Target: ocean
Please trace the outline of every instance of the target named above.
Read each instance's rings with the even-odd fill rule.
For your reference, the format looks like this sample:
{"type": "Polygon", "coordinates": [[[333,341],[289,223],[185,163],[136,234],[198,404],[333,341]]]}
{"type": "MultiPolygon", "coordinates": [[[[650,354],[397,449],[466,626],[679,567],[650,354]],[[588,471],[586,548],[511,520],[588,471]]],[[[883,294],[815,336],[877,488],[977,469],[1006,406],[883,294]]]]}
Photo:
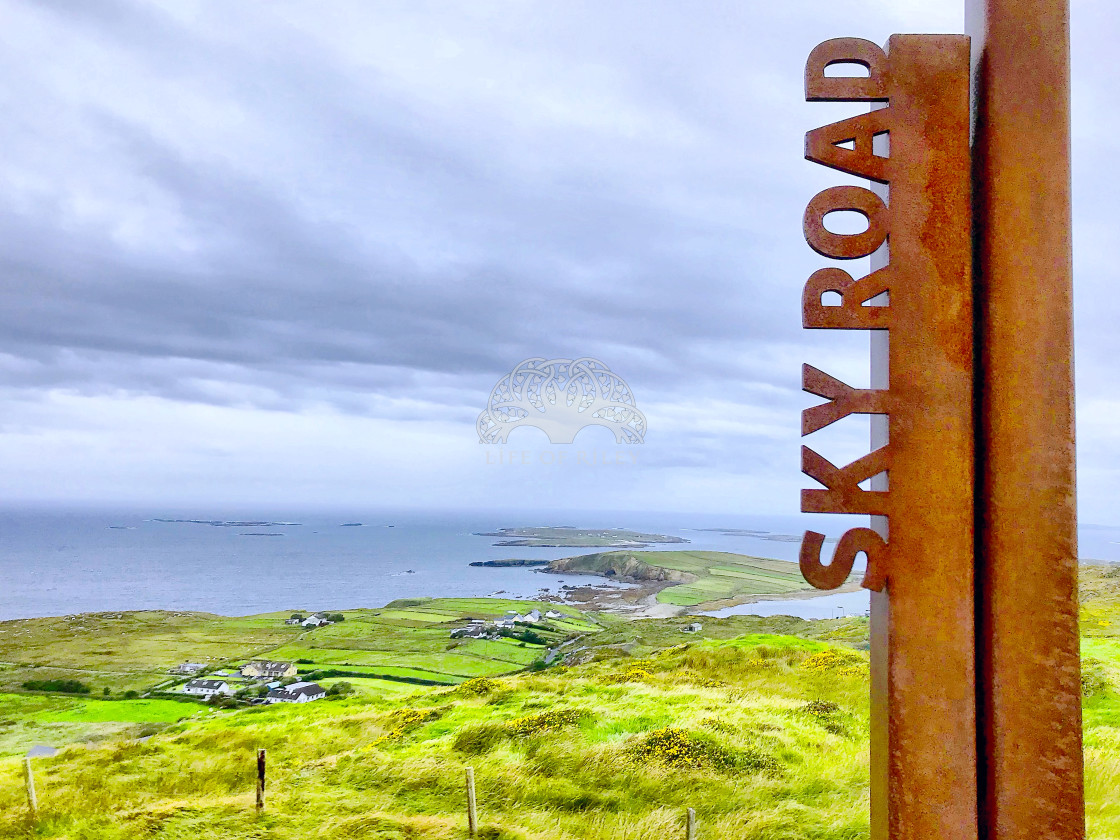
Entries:
{"type": "MultiPolygon", "coordinates": [[[[501,595],[529,599],[544,589],[554,593],[564,584],[589,584],[590,578],[545,574],[525,568],[471,568],[470,562],[514,557],[550,559],[603,549],[498,547],[495,538],[475,535],[504,528],[565,524],[582,528],[623,528],[686,538],[694,549],[727,551],[797,562],[797,536],[808,526],[836,536],[861,521],[855,517],[766,516],[629,512],[455,512],[377,511],[299,514],[288,511],[67,510],[29,507],[0,509],[0,620],[101,611],[156,609],[201,611],[227,615],[244,615],[281,610],[337,610],[381,606],[397,598],[501,595]],[[206,523],[265,523],[221,525],[206,523]]],[[[1120,528],[1082,527],[1081,557],[1120,562],[1120,528]]],[[[853,601],[848,613],[862,611],[853,601]]]]}

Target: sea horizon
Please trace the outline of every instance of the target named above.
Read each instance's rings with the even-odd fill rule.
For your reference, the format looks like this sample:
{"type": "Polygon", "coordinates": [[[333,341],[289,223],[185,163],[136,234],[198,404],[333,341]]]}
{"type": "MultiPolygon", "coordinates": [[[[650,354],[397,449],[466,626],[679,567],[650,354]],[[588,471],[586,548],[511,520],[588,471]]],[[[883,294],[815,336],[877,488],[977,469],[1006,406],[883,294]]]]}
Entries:
{"type": "MultiPolygon", "coordinates": [[[[469,563],[515,557],[546,560],[603,550],[591,547],[507,547],[477,533],[532,526],[626,529],[687,539],[691,549],[730,552],[797,562],[798,537],[807,526],[835,537],[862,521],[860,517],[612,511],[377,510],[297,511],[280,506],[228,508],[22,504],[0,507],[0,620],[112,611],[149,610],[192,611],[234,616],[286,610],[337,610],[379,607],[399,598],[500,596],[527,599],[560,592],[560,586],[587,584],[590,578],[542,573],[529,568],[478,568],[469,563]]],[[[1087,524],[1080,527],[1082,561],[1120,562],[1120,527],[1087,524]]],[[[683,547],[654,544],[648,550],[683,547]]]]}

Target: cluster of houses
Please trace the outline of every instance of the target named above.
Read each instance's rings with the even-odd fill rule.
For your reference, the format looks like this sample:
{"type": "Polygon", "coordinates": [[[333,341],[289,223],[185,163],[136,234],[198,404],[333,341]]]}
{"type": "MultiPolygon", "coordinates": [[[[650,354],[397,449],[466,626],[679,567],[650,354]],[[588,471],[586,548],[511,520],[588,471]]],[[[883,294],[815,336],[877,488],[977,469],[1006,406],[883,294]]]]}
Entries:
{"type": "Polygon", "coordinates": [[[523,615],[515,611],[509,611],[500,619],[488,622],[481,619],[472,619],[466,627],[457,628],[450,633],[450,638],[497,639],[501,638],[501,630],[514,628],[518,624],[538,624],[545,620],[553,620],[566,618],[564,614],[555,610],[549,610],[543,614],[535,608],[523,615]]]}
{"type": "MultiPolygon", "coordinates": [[[[193,679],[183,687],[184,693],[209,699],[215,696],[233,696],[241,687],[264,684],[269,690],[258,702],[269,703],[303,703],[321,699],[326,696],[326,690],[314,682],[295,682],[284,686],[282,680],[297,676],[296,666],[290,662],[277,662],[265,660],[253,660],[232,673],[220,671],[206,677],[193,679]]],[[[172,670],[173,673],[188,674],[197,673],[206,667],[197,663],[185,663],[172,670]]]]}

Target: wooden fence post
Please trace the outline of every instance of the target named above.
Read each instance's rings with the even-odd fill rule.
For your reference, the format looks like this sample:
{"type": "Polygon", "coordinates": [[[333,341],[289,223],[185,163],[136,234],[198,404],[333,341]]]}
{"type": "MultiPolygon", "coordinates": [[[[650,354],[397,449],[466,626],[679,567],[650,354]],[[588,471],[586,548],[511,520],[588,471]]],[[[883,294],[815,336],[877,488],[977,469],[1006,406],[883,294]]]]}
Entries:
{"type": "Polygon", "coordinates": [[[687,808],[687,840],[697,840],[697,830],[695,809],[691,808],[687,808]]]}
{"type": "Polygon", "coordinates": [[[29,811],[32,819],[37,819],[37,800],[34,782],[33,772],[30,757],[26,757],[24,762],[26,787],[29,811]]]}
{"type": "Polygon", "coordinates": [[[256,811],[259,813],[263,811],[265,806],[265,785],[266,763],[266,749],[257,749],[257,770],[256,793],[256,811]]]}
{"type": "Polygon", "coordinates": [[[477,831],[477,818],[474,773],[473,768],[469,767],[465,771],[466,779],[466,786],[468,813],[468,828],[469,836],[474,837],[477,831]]]}

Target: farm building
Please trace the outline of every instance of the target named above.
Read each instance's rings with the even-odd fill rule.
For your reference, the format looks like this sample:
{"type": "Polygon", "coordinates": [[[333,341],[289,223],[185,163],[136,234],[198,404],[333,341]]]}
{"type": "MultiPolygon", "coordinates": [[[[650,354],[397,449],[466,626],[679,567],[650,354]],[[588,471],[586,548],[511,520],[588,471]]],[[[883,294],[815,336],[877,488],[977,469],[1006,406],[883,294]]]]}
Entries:
{"type": "Polygon", "coordinates": [[[316,683],[306,682],[298,682],[285,687],[274,689],[267,694],[266,699],[267,703],[300,703],[309,702],[321,699],[326,696],[326,691],[316,683]]]}
{"type": "Polygon", "coordinates": [[[297,670],[295,665],[290,662],[278,662],[263,660],[252,660],[240,669],[242,675],[250,678],[269,679],[280,679],[296,676],[297,670]]]}
{"type": "Polygon", "coordinates": [[[210,697],[219,694],[230,695],[234,692],[224,680],[196,679],[186,684],[183,689],[184,693],[206,697],[210,697]]]}
{"type": "Polygon", "coordinates": [[[194,675],[204,670],[207,666],[202,663],[193,663],[187,662],[179,665],[169,671],[168,673],[184,675],[194,675]]]}

